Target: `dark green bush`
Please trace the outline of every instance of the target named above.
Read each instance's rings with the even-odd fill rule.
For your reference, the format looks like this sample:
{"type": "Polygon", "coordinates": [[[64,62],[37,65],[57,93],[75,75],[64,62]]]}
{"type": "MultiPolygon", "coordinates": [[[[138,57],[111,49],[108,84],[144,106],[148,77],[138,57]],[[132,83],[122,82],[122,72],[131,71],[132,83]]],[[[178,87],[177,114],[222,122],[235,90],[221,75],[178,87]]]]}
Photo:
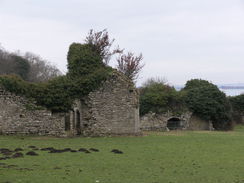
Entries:
{"type": "Polygon", "coordinates": [[[67,60],[68,58],[68,75],[71,77],[80,77],[85,76],[89,74],[95,72],[93,71],[102,68],[100,67],[105,67],[104,63],[102,62],[102,58],[96,50],[94,46],[90,44],[86,44],[72,43],[69,49],[67,60]]]}
{"type": "Polygon", "coordinates": [[[188,108],[196,115],[201,118],[208,121],[212,121],[213,123],[214,128],[217,129],[223,130],[231,128],[231,111],[230,104],[226,96],[223,92],[218,89],[218,87],[213,84],[208,82],[208,81],[201,80],[195,79],[197,80],[191,80],[187,82],[186,86],[183,90],[186,94],[184,99],[188,108]]]}
{"type": "Polygon", "coordinates": [[[1,50],[1,47],[0,50],[0,75],[4,75],[8,74],[17,75],[23,79],[25,80],[28,78],[28,74],[30,70],[30,65],[28,61],[20,56],[19,56],[15,54],[11,54],[5,51],[1,50]]]}
{"type": "Polygon", "coordinates": [[[188,81],[187,80],[186,86],[185,84],[184,90],[188,90],[190,89],[197,88],[205,86],[214,86],[213,84],[206,80],[198,79],[193,79],[188,81]]]}
{"type": "Polygon", "coordinates": [[[244,113],[244,94],[241,94],[241,95],[230,97],[229,98],[230,101],[234,111],[235,111],[239,112],[244,113]]]}
{"type": "Polygon", "coordinates": [[[14,60],[15,64],[14,63],[15,67],[15,74],[19,75],[19,76],[25,80],[27,80],[29,71],[30,69],[30,65],[27,60],[21,57],[16,55],[12,55],[12,59],[14,60]]]}
{"type": "Polygon", "coordinates": [[[241,94],[241,95],[230,97],[229,98],[232,108],[233,112],[233,117],[236,123],[244,123],[243,119],[244,111],[244,94],[241,94]]]}
{"type": "Polygon", "coordinates": [[[0,83],[7,91],[18,94],[23,95],[25,95],[27,93],[29,85],[28,84],[28,83],[23,80],[23,79],[16,75],[4,75],[0,76],[0,83]]]}
{"type": "Polygon", "coordinates": [[[163,113],[168,111],[169,110],[174,112],[178,112],[182,111],[183,103],[181,95],[181,93],[177,92],[174,88],[167,85],[162,82],[158,81],[154,80],[156,81],[152,81],[145,86],[141,87],[140,90],[140,115],[143,115],[149,112],[149,111],[157,113],[163,113]]]}

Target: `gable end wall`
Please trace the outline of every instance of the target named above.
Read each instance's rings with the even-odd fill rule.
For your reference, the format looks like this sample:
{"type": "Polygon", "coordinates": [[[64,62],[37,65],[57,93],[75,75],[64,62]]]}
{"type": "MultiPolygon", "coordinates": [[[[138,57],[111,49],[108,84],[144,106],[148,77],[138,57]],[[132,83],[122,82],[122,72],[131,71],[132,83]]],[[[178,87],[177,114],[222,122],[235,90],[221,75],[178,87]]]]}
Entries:
{"type": "Polygon", "coordinates": [[[139,114],[139,105],[138,92],[133,83],[120,73],[114,73],[109,79],[105,81],[99,89],[95,91],[90,93],[85,99],[81,100],[80,104],[81,116],[81,127],[84,135],[91,135],[98,136],[110,134],[114,134],[119,135],[128,134],[135,135],[140,133],[139,114]]]}

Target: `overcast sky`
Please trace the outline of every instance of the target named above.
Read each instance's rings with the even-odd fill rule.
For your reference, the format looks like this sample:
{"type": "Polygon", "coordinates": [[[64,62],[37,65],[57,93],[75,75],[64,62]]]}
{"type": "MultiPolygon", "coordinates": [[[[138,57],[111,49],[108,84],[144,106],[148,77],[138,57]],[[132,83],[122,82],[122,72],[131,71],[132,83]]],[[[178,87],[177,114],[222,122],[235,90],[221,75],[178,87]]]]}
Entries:
{"type": "Polygon", "coordinates": [[[153,77],[159,77],[166,78],[172,84],[183,84],[188,80],[194,78],[200,78],[209,80],[216,84],[231,83],[244,83],[244,0],[115,0],[0,0],[0,42],[2,47],[9,51],[14,51],[19,50],[23,52],[29,51],[37,54],[53,63],[61,70],[65,73],[67,61],[66,57],[69,45],[73,42],[82,42],[90,29],[99,30],[107,29],[112,37],[116,39],[115,44],[119,44],[121,48],[138,53],[142,53],[144,57],[145,66],[138,82],[139,85],[148,78],[153,77]]]}

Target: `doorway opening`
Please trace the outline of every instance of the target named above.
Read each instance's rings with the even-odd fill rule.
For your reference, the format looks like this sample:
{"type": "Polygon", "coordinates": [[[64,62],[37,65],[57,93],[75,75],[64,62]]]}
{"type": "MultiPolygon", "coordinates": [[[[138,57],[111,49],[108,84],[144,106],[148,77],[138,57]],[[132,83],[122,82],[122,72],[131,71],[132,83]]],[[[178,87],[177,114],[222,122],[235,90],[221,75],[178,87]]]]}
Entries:
{"type": "Polygon", "coordinates": [[[76,119],[75,117],[76,125],[76,129],[77,135],[80,135],[81,133],[81,125],[80,114],[79,110],[76,110],[76,116],[75,114],[76,119]]]}
{"type": "Polygon", "coordinates": [[[70,131],[70,115],[65,115],[65,131],[70,131]]]}
{"type": "Polygon", "coordinates": [[[175,130],[182,129],[182,127],[181,120],[179,118],[173,117],[174,118],[170,118],[167,122],[167,128],[170,130],[175,130]]]}

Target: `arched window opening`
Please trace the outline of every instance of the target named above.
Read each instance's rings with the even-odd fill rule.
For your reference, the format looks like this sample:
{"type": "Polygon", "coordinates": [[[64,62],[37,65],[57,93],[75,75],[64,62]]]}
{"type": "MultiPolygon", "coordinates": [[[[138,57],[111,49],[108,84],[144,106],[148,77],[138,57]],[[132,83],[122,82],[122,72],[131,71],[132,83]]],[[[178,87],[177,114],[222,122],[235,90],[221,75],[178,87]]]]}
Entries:
{"type": "Polygon", "coordinates": [[[182,127],[181,120],[178,118],[172,117],[174,118],[170,118],[167,122],[167,127],[169,130],[173,130],[182,129],[182,127]]]}

